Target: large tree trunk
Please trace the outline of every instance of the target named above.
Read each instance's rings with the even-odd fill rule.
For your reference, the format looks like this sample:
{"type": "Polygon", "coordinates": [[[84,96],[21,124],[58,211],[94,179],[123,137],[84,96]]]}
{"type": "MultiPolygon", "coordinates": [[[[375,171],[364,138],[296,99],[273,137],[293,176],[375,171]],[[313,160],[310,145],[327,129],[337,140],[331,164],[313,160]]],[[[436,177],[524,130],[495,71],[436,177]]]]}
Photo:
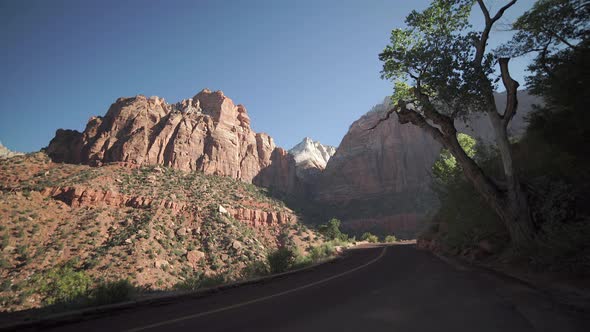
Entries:
{"type": "MultiPolygon", "coordinates": [[[[510,144],[507,131],[507,128],[495,108],[487,113],[495,133],[497,145],[502,162],[506,184],[505,193],[505,206],[500,216],[506,225],[511,237],[513,244],[517,247],[525,247],[532,241],[534,233],[534,229],[532,221],[526,192],[523,188],[515,171],[510,144]]],[[[517,104],[515,100],[513,106],[507,106],[516,108],[517,104]]],[[[516,99],[516,89],[512,97],[516,99]]]]}

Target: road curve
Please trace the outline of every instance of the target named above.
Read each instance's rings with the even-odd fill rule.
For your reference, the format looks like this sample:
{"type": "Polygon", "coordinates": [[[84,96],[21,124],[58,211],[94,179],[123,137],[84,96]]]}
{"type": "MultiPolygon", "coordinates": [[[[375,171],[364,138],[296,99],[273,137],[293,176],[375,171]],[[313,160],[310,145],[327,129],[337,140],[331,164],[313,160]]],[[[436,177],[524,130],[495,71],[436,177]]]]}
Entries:
{"type": "Polygon", "coordinates": [[[61,326],[54,326],[51,331],[356,331],[571,331],[589,331],[589,318],[579,313],[568,312],[545,299],[537,292],[525,286],[500,279],[484,272],[468,269],[458,269],[444,262],[427,252],[416,250],[413,245],[397,245],[388,247],[377,247],[351,250],[345,258],[304,272],[263,283],[225,290],[210,296],[155,305],[147,305],[123,310],[109,316],[61,326]]]}

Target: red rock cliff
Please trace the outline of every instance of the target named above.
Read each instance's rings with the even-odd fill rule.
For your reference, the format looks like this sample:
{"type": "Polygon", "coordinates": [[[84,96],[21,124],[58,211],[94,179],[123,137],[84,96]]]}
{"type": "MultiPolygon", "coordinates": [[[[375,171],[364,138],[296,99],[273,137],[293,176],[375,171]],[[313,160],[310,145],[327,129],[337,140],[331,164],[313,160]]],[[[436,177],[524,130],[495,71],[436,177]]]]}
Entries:
{"type": "Polygon", "coordinates": [[[157,97],[148,98],[141,95],[129,98],[119,98],[109,109],[105,116],[92,117],[82,133],[70,130],[58,130],[55,137],[46,149],[53,161],[97,165],[113,162],[123,162],[140,165],[149,164],[159,164],[183,170],[200,171],[209,174],[228,176],[245,181],[277,188],[286,191],[295,188],[294,163],[282,150],[276,147],[271,137],[263,133],[257,133],[252,130],[246,108],[242,105],[236,105],[220,91],[212,92],[206,88],[192,98],[172,105],[157,97]]]}

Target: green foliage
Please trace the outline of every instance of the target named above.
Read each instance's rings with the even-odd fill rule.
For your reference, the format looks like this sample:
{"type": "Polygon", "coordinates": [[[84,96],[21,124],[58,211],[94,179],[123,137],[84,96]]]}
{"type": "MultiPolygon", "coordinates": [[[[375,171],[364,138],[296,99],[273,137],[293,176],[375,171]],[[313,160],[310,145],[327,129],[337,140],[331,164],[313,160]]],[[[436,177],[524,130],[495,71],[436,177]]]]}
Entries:
{"type": "Polygon", "coordinates": [[[375,243],[379,242],[379,240],[377,236],[370,233],[370,232],[366,232],[362,234],[361,239],[363,241],[367,241],[371,243],[375,243]]]}
{"type": "Polygon", "coordinates": [[[228,281],[222,276],[224,275],[219,274],[212,276],[207,276],[201,272],[197,272],[192,276],[188,277],[174,285],[174,289],[178,290],[189,291],[193,291],[199,289],[212,287],[220,285],[225,283],[228,281]]]}
{"type": "Polygon", "coordinates": [[[337,239],[343,241],[348,241],[348,235],[341,232],[340,228],[341,222],[339,219],[333,218],[326,223],[318,226],[318,232],[323,235],[326,239],[331,240],[335,240],[337,239]]]}
{"type": "MultiPolygon", "coordinates": [[[[447,184],[452,181],[455,181],[457,178],[462,176],[462,170],[455,159],[447,149],[443,149],[440,154],[439,158],[435,162],[432,168],[434,178],[442,184],[447,184]]],[[[474,157],[476,153],[476,140],[466,134],[458,133],[457,136],[459,143],[469,157],[474,157]]]]}
{"type": "MultiPolygon", "coordinates": [[[[496,215],[471,184],[465,178],[460,167],[456,162],[453,156],[446,150],[442,150],[440,155],[433,165],[433,189],[439,199],[440,207],[434,217],[434,222],[439,228],[443,243],[450,249],[460,250],[475,246],[481,239],[504,241],[506,234],[505,228],[496,215]]],[[[498,157],[494,152],[480,145],[470,136],[463,134],[458,134],[458,139],[463,149],[483,167],[488,174],[499,173],[498,157]]]]}
{"type": "Polygon", "coordinates": [[[9,245],[10,241],[10,237],[8,233],[9,232],[5,232],[2,236],[0,240],[0,250],[4,249],[5,248],[9,245]]]}
{"type": "Polygon", "coordinates": [[[397,242],[397,239],[395,235],[388,235],[384,238],[384,242],[389,243],[393,243],[397,242]]]}
{"type": "Polygon", "coordinates": [[[245,278],[254,278],[264,276],[270,273],[270,269],[267,262],[257,260],[257,261],[252,262],[246,266],[242,272],[242,276],[245,278]]]}
{"type": "Polygon", "coordinates": [[[324,243],[318,246],[313,246],[310,250],[310,251],[309,255],[312,262],[317,262],[327,258],[333,255],[335,250],[333,245],[330,243],[324,243]]]}
{"type": "Polygon", "coordinates": [[[517,32],[509,43],[499,48],[498,52],[504,55],[513,57],[532,52],[537,52],[538,56],[534,62],[544,62],[550,60],[565,47],[570,47],[578,43],[582,40],[587,39],[590,33],[590,6],[576,0],[540,0],[535,2],[532,8],[518,18],[512,27],[517,32]]]}
{"type": "Polygon", "coordinates": [[[121,280],[101,283],[91,291],[88,304],[95,305],[103,305],[131,300],[137,292],[136,288],[129,280],[123,279],[121,280]]]}
{"type": "Polygon", "coordinates": [[[541,229],[535,240],[534,246],[529,254],[529,258],[533,266],[541,270],[548,270],[569,272],[578,274],[582,276],[590,276],[590,246],[587,241],[590,237],[590,223],[585,221],[571,223],[555,222],[547,222],[543,224],[541,229]]]}
{"type": "Polygon", "coordinates": [[[394,92],[394,105],[400,100],[409,100],[419,107],[422,102],[413,96],[413,88],[419,87],[422,93],[440,102],[439,110],[445,113],[460,116],[472,111],[478,111],[490,106],[489,100],[481,97],[492,90],[494,57],[489,53],[484,56],[481,66],[474,67],[473,62],[475,51],[474,41],[479,36],[479,32],[471,31],[468,19],[474,2],[466,0],[434,0],[423,12],[413,11],[406,17],[406,27],[393,29],[390,38],[390,42],[379,56],[383,64],[382,77],[396,82],[394,92]]]}
{"type": "Polygon", "coordinates": [[[275,273],[281,273],[286,271],[290,269],[293,265],[295,261],[296,256],[293,250],[286,247],[282,247],[268,254],[267,257],[268,264],[270,268],[270,272],[274,274],[275,273]]]}
{"type": "Polygon", "coordinates": [[[92,284],[91,278],[83,271],[76,271],[71,265],[65,265],[60,267],[55,267],[33,277],[33,282],[36,292],[42,295],[44,299],[44,303],[49,304],[68,303],[81,298],[87,295],[92,284]]]}

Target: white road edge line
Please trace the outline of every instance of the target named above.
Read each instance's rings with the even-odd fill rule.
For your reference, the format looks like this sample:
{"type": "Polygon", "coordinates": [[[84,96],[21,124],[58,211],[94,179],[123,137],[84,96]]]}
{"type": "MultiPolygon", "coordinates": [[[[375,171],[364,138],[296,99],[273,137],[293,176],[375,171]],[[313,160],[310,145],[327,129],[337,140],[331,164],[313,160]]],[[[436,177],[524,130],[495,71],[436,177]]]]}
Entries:
{"type": "Polygon", "coordinates": [[[349,274],[366,267],[376,262],[382,258],[386,252],[387,246],[385,246],[379,255],[379,256],[364,264],[347,271],[329,277],[318,281],[295,288],[274,294],[248,301],[243,302],[228,306],[208,311],[198,313],[152,324],[126,330],[124,332],[133,332],[142,331],[175,323],[205,316],[212,314],[221,312],[268,300],[269,299],[278,297],[315,286],[329,281],[349,274]]]}

